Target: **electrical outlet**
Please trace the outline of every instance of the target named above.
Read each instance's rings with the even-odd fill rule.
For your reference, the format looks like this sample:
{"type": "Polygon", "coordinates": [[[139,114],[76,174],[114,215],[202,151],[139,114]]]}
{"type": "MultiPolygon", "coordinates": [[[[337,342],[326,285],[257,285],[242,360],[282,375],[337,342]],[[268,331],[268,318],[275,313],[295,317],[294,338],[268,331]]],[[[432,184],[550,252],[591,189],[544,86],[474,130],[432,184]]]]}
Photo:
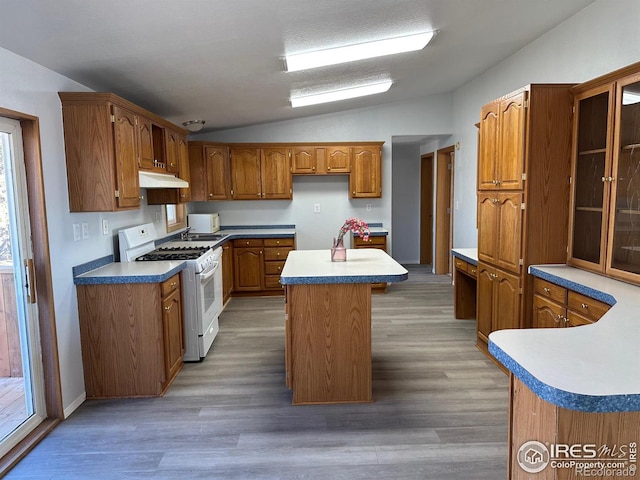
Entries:
{"type": "Polygon", "coordinates": [[[73,239],[74,241],[78,241],[82,239],[81,228],[80,223],[74,223],[73,226],[73,239]]]}
{"type": "Polygon", "coordinates": [[[102,230],[102,234],[106,236],[107,235],[109,235],[109,228],[107,219],[102,218],[104,219],[101,220],[102,230]]]}
{"type": "Polygon", "coordinates": [[[89,237],[89,227],[87,222],[82,222],[82,239],[88,239],[89,237]]]}
{"type": "Polygon", "coordinates": [[[366,204],[366,211],[371,211],[372,205],[370,204],[366,204]]]}
{"type": "Polygon", "coordinates": [[[315,205],[314,203],[314,213],[320,213],[320,204],[316,203],[315,205]]]}

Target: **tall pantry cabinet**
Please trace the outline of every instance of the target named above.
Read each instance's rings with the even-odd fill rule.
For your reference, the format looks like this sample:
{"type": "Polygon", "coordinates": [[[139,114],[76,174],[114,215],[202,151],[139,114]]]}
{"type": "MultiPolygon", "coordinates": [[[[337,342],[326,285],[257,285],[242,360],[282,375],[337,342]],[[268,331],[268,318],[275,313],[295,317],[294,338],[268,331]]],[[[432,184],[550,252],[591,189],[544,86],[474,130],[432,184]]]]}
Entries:
{"type": "Polygon", "coordinates": [[[569,189],[572,127],[570,85],[560,84],[531,84],[482,107],[479,128],[478,180],[478,230],[477,347],[488,354],[488,335],[493,331],[506,328],[523,328],[531,326],[533,287],[532,280],[527,273],[530,264],[565,263],[567,253],[567,229],[569,214],[569,189]]]}

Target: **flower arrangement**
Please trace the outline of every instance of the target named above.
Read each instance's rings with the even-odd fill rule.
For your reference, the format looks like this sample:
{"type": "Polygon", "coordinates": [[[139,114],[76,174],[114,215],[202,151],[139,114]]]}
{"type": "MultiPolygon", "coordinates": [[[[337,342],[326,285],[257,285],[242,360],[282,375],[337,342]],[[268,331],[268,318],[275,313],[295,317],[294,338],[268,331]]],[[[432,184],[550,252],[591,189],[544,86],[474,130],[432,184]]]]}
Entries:
{"type": "Polygon", "coordinates": [[[346,220],[344,224],[340,229],[337,239],[341,240],[346,233],[350,231],[356,234],[361,237],[364,241],[368,241],[370,234],[369,228],[367,223],[360,219],[353,217],[351,217],[346,220]]]}

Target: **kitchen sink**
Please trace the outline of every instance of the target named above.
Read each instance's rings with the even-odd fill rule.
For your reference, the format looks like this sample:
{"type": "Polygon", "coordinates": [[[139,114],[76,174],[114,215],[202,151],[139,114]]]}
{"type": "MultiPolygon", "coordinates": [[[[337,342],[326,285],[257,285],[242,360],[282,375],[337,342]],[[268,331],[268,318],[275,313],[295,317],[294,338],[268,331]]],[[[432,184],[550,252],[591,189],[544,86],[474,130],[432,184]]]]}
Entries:
{"type": "Polygon", "coordinates": [[[200,241],[218,241],[223,239],[229,236],[228,234],[223,234],[211,233],[213,234],[205,233],[189,233],[184,240],[189,241],[199,240],[200,241]]]}

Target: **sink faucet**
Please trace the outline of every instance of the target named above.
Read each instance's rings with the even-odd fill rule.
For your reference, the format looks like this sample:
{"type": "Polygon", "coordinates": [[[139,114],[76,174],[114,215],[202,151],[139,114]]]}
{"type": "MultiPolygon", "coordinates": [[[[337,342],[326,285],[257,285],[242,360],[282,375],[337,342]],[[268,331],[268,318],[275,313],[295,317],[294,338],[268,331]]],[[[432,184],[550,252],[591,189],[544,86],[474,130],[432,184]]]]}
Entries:
{"type": "Polygon", "coordinates": [[[181,234],[180,236],[181,240],[185,240],[187,239],[189,235],[189,231],[191,230],[191,227],[187,227],[181,234]]]}

